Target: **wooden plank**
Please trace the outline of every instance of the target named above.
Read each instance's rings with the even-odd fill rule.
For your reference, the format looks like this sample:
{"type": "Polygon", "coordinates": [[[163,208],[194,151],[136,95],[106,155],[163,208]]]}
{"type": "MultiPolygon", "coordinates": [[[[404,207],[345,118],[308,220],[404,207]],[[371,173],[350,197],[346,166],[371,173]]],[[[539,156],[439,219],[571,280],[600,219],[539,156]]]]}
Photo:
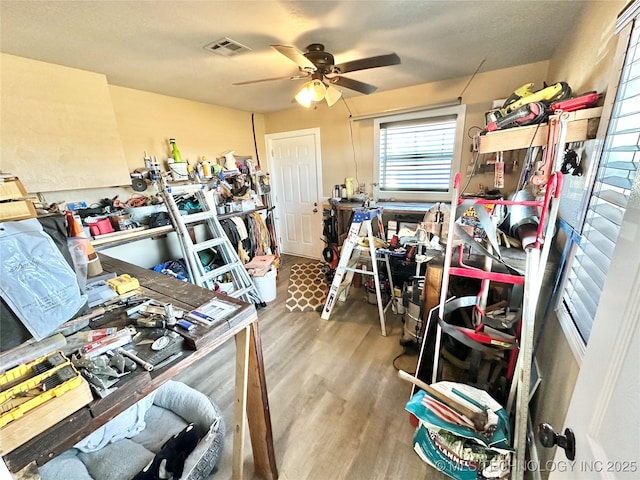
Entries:
{"type": "Polygon", "coordinates": [[[430,310],[434,307],[439,304],[442,284],[443,264],[439,260],[435,260],[428,263],[425,275],[425,281],[422,294],[424,302],[422,317],[423,319],[420,335],[424,339],[424,329],[425,329],[430,310]]]}
{"type": "Polygon", "coordinates": [[[267,480],[274,480],[278,478],[278,473],[273,442],[273,437],[265,374],[265,370],[262,353],[262,344],[259,329],[258,322],[252,322],[251,327],[250,344],[249,349],[248,406],[247,413],[254,459],[254,468],[257,475],[267,480]]]}
{"type": "MultiPolygon", "coordinates": [[[[114,385],[117,387],[117,395],[112,394],[105,397],[96,399],[90,406],[90,410],[93,417],[96,418],[103,416],[102,423],[105,423],[123,411],[122,405],[130,405],[138,401],[145,396],[144,387],[151,383],[150,373],[139,367],[138,368],[114,385]]],[[[95,424],[95,429],[99,426],[95,424]]]]}
{"type": "Polygon", "coordinates": [[[20,181],[17,177],[1,178],[0,181],[0,201],[15,199],[19,199],[27,196],[27,193],[24,187],[20,181]]]}
{"type": "Polygon", "coordinates": [[[88,383],[84,379],[78,386],[60,396],[51,399],[4,426],[0,431],[0,454],[4,455],[38,435],[86,405],[92,401],[93,397],[88,383]]]}
{"type": "Polygon", "coordinates": [[[127,231],[115,232],[110,234],[102,235],[92,240],[92,244],[95,249],[112,247],[133,241],[163,235],[173,231],[173,226],[167,224],[166,226],[156,227],[155,228],[141,227],[137,229],[127,231]]]}
{"type": "Polygon", "coordinates": [[[13,201],[0,203],[0,221],[13,221],[36,217],[36,212],[32,202],[28,200],[21,200],[19,201],[13,201]]]}
{"type": "Polygon", "coordinates": [[[236,335],[236,367],[235,371],[234,420],[233,457],[232,478],[235,480],[243,480],[243,475],[245,426],[247,419],[247,407],[248,368],[249,348],[249,326],[236,335]]]}
{"type": "MultiPolygon", "coordinates": [[[[505,130],[487,133],[478,137],[478,154],[485,154],[503,151],[514,150],[546,145],[548,136],[548,124],[544,124],[510,128],[505,130]]],[[[574,112],[567,113],[568,119],[567,136],[566,143],[582,141],[590,138],[594,138],[595,132],[591,125],[591,119],[600,117],[602,107],[590,109],[585,109],[574,112]]]]}

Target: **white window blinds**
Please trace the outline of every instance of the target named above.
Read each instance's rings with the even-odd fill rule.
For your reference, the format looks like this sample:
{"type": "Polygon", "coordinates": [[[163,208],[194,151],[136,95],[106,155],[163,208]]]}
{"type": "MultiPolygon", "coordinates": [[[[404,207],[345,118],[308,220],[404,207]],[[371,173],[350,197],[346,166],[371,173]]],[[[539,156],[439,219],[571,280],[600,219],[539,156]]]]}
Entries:
{"type": "Polygon", "coordinates": [[[634,25],[604,146],[585,220],[580,243],[574,247],[574,257],[563,295],[563,302],[577,327],[583,341],[587,344],[619,231],[637,169],[640,164],[640,47],[639,43],[640,31],[636,21],[634,25]]]}
{"type": "Polygon", "coordinates": [[[455,150],[457,118],[454,114],[449,116],[384,123],[380,123],[379,142],[379,192],[398,191],[431,192],[447,192],[451,181],[455,150]]]}

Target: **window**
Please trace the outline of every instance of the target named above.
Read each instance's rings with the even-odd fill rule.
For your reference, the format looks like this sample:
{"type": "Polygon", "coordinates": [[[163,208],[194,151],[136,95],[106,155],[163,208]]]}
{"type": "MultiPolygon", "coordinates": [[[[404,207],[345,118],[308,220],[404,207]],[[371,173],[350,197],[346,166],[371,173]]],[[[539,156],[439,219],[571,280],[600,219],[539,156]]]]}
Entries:
{"type": "Polygon", "coordinates": [[[374,165],[375,199],[382,200],[445,201],[450,199],[450,191],[455,173],[459,170],[463,136],[465,105],[401,114],[376,118],[374,124],[375,158],[374,165]]]}
{"type": "Polygon", "coordinates": [[[583,344],[587,344],[617,239],[622,221],[640,162],[640,30],[636,23],[633,27],[602,151],[581,234],[578,241],[572,246],[572,261],[565,281],[563,295],[557,310],[560,318],[567,315],[573,323],[583,344]]]}

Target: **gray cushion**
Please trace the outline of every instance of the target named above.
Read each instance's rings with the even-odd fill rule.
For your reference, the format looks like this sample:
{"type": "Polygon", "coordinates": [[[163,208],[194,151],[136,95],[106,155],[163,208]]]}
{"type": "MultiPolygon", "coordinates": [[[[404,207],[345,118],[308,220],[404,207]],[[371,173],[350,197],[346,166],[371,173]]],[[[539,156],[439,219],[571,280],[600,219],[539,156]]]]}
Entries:
{"type": "Polygon", "coordinates": [[[185,428],[187,424],[183,418],[171,411],[154,404],[148,411],[145,420],[148,425],[161,425],[163,428],[147,428],[133,438],[132,439],[154,453],[158,453],[163,445],[171,436],[185,428]]]}
{"type": "Polygon", "coordinates": [[[97,451],[88,453],[79,452],[78,457],[85,465],[92,478],[98,480],[127,480],[133,477],[153,459],[154,454],[141,445],[129,439],[125,438],[109,444],[97,451]]]}
{"type": "MultiPolygon", "coordinates": [[[[129,425],[117,425],[115,429],[111,424],[113,420],[106,425],[108,434],[100,438],[101,443],[108,436],[113,441],[95,452],[81,452],[74,448],[53,459],[39,469],[42,480],[129,480],[150,462],[161,447],[171,436],[179,432],[189,423],[196,423],[208,432],[195,449],[186,460],[182,480],[199,480],[206,479],[221,458],[225,433],[225,424],[221,413],[215,404],[205,395],[180,382],[169,381],[140,402],[146,410],[144,421],[146,428],[131,438],[116,439],[117,435],[111,435],[112,430],[129,431],[129,425]],[[147,408],[150,398],[153,398],[153,405],[147,408]]],[[[139,425],[140,417],[135,415],[125,415],[134,424],[139,425]]]]}
{"type": "Polygon", "coordinates": [[[41,479],[52,480],[93,480],[88,471],[85,465],[77,456],[78,451],[75,449],[70,449],[60,455],[51,461],[39,468],[41,479]]]}

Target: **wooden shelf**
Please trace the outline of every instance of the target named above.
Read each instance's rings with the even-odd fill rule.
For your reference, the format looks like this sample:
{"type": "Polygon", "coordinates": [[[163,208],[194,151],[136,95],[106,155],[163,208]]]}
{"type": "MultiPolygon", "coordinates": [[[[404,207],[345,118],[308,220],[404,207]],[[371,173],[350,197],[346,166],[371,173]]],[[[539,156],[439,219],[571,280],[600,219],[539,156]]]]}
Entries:
{"type": "MultiPolygon", "coordinates": [[[[518,127],[488,133],[478,136],[478,143],[477,150],[479,154],[485,154],[497,152],[529,148],[530,146],[539,147],[547,144],[548,130],[548,123],[544,124],[518,127]]],[[[568,143],[582,141],[595,138],[602,110],[602,106],[568,113],[568,123],[566,141],[568,143]]]]}
{"type": "Polygon", "coordinates": [[[237,211],[223,214],[219,214],[217,215],[219,220],[227,219],[228,218],[247,215],[256,212],[267,210],[268,207],[264,206],[259,206],[254,209],[249,210],[245,211],[237,211]]]}
{"type": "Polygon", "coordinates": [[[174,230],[172,225],[163,226],[152,228],[144,227],[128,230],[115,232],[108,234],[99,236],[90,241],[96,250],[97,250],[120,245],[128,242],[140,240],[166,234],[174,230]]]}

